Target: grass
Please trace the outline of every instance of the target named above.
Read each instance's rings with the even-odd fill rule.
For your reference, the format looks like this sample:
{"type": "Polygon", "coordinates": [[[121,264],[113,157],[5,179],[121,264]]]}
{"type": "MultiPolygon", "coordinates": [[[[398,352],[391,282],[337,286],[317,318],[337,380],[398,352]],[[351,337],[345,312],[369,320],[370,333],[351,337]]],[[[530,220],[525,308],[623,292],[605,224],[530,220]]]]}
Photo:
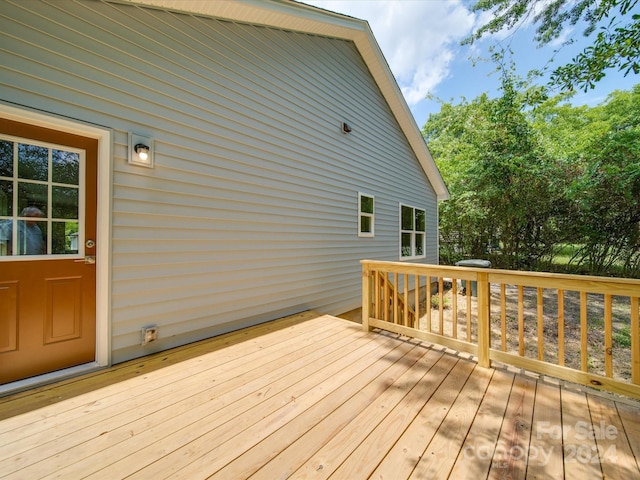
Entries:
{"type": "Polygon", "coordinates": [[[579,250],[582,246],[575,244],[561,244],[558,248],[554,257],[553,258],[553,263],[560,265],[568,265],[575,255],[579,250]]]}
{"type": "Polygon", "coordinates": [[[615,346],[622,348],[631,348],[631,334],[630,327],[625,325],[617,332],[613,333],[613,342],[615,346]]]}

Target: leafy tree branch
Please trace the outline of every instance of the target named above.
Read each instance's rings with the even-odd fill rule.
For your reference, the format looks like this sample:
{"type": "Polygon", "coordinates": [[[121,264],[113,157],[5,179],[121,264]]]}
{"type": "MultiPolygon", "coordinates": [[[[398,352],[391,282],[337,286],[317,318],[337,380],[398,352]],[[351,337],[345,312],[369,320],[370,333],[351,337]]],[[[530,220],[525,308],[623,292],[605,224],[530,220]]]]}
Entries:
{"type": "Polygon", "coordinates": [[[514,30],[528,20],[537,25],[535,40],[541,45],[547,44],[561,37],[565,29],[575,26],[580,22],[586,22],[586,28],[583,33],[588,37],[600,29],[591,45],[586,48],[569,63],[556,69],[551,76],[551,84],[567,91],[579,88],[587,90],[604,77],[607,69],[616,68],[626,76],[631,73],[636,74],[640,72],[640,15],[632,13],[639,0],[480,0],[471,8],[477,12],[492,12],[494,16],[463,42],[469,44],[487,35],[505,30],[514,30]],[[601,26],[608,18],[609,22],[605,26],[601,26]]]}

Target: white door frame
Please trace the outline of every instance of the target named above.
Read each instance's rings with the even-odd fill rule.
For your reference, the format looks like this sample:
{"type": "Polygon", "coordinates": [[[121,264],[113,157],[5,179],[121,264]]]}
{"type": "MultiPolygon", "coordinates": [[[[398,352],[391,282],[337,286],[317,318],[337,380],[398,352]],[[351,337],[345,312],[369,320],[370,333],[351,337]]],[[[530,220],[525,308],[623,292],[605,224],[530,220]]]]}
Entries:
{"type": "Polygon", "coordinates": [[[113,134],[112,130],[65,118],[13,106],[0,102],[0,116],[7,119],[95,139],[98,141],[97,190],[96,278],[96,356],[94,362],[6,384],[0,386],[0,394],[6,394],[15,391],[24,390],[45,383],[76,375],[111,365],[111,303],[110,298],[111,258],[111,200],[112,144],[113,134]]]}

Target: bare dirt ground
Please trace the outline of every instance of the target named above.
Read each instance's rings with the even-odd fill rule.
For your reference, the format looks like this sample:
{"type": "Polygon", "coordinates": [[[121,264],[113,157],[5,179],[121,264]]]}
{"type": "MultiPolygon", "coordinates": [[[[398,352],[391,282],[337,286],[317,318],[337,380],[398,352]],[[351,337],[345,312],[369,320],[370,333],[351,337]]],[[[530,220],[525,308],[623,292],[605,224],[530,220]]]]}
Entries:
{"type": "MultiPolygon", "coordinates": [[[[631,379],[631,349],[624,340],[629,338],[630,314],[630,302],[628,297],[614,297],[612,306],[613,328],[613,375],[615,379],[627,381],[631,379]]],[[[588,372],[605,376],[604,295],[589,294],[587,303],[588,339],[588,372]]],[[[566,291],[564,295],[564,326],[565,366],[581,370],[580,303],[580,292],[566,291]]],[[[558,308],[557,289],[543,289],[544,344],[543,348],[544,360],[548,362],[558,364],[558,308]]],[[[524,355],[529,358],[538,359],[538,325],[537,288],[524,288],[524,355]]],[[[507,328],[506,351],[515,354],[519,353],[518,308],[518,288],[509,284],[506,288],[506,322],[507,328]]],[[[492,284],[491,293],[491,304],[492,348],[502,350],[500,286],[492,284]]],[[[462,289],[458,285],[457,302],[457,338],[463,340],[467,339],[467,297],[461,294],[462,289]]],[[[453,292],[450,285],[445,285],[443,308],[444,335],[452,337],[453,292]]],[[[439,308],[431,308],[431,331],[439,333],[440,321],[439,308]]],[[[424,301],[420,306],[420,328],[427,331],[428,323],[424,301]]],[[[476,315],[472,313],[471,321],[472,343],[477,342],[476,315]]],[[[476,298],[472,297],[471,311],[476,312],[476,298]]]]}

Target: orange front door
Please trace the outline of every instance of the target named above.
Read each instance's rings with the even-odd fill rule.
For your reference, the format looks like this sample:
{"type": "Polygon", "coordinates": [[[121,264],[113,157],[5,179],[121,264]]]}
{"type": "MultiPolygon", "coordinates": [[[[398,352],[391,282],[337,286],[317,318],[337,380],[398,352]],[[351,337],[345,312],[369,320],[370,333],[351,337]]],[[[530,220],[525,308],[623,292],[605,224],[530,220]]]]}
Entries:
{"type": "Polygon", "coordinates": [[[25,124],[0,118],[0,384],[6,383],[94,361],[96,349],[96,283],[95,266],[97,167],[97,140],[25,124]]]}

